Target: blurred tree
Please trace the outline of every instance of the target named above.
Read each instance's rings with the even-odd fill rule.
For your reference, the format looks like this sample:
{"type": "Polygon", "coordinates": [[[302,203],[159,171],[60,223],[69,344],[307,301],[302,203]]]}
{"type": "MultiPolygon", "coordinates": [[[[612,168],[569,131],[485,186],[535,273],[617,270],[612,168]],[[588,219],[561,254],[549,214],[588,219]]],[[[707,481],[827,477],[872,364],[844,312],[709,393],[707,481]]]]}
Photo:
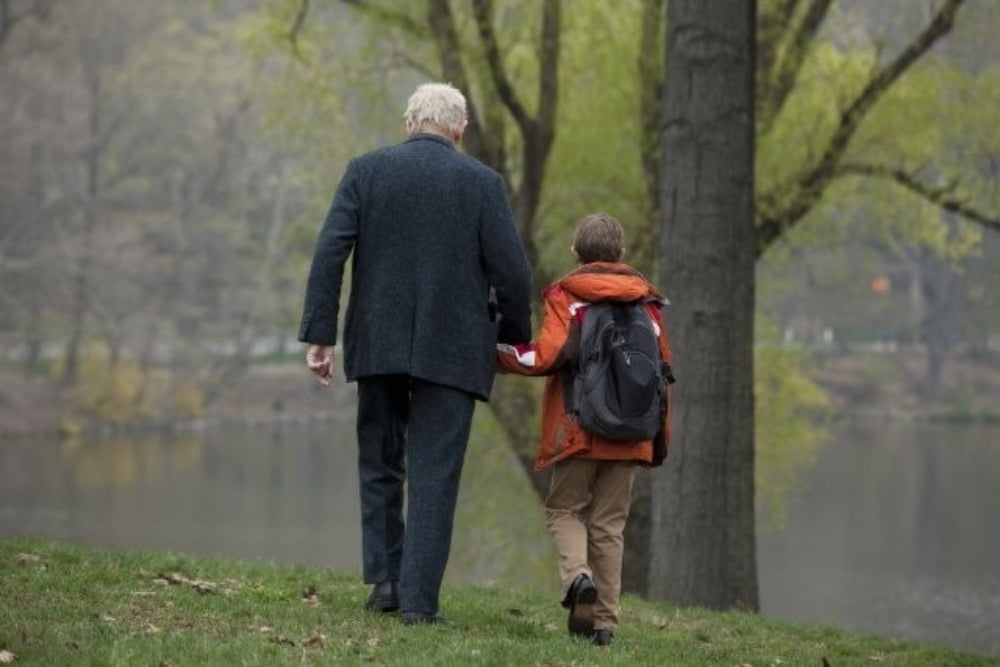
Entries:
{"type": "MultiPolygon", "coordinates": [[[[288,328],[278,315],[300,297],[292,279],[298,267],[285,261],[291,241],[286,222],[298,214],[302,190],[289,176],[291,166],[277,137],[269,137],[260,112],[251,103],[255,86],[270,73],[255,73],[247,59],[241,31],[247,2],[214,9],[193,4],[180,8],[149,2],[82,0],[54,5],[45,23],[22,22],[10,37],[0,68],[0,86],[17,94],[0,96],[0,132],[11,140],[0,142],[0,194],[6,203],[0,210],[0,336],[21,338],[29,367],[38,361],[45,343],[64,342],[59,374],[72,385],[78,378],[84,354],[98,354],[111,371],[100,375],[115,383],[114,369],[125,356],[137,359],[143,373],[163,362],[174,365],[177,392],[198,386],[199,402],[213,400],[218,388],[244,371],[254,345],[288,328]]],[[[184,400],[186,414],[192,412],[191,400],[184,400]]]]}
{"type": "Polygon", "coordinates": [[[17,25],[26,19],[35,19],[44,20],[57,0],[0,0],[0,49],[2,49],[8,36],[17,25]]]}

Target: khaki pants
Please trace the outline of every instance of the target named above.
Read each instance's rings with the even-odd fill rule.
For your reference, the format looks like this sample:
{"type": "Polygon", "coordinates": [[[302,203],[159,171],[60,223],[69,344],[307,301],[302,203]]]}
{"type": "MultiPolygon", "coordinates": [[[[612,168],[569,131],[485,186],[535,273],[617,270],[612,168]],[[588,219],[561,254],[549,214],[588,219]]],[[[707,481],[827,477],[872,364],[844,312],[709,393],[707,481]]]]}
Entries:
{"type": "Polygon", "coordinates": [[[624,543],[623,534],[629,511],[635,466],[631,461],[605,461],[571,458],[554,465],[550,487],[545,503],[546,524],[558,552],[560,573],[564,594],[579,573],[589,574],[596,585],[598,594],[594,609],[595,629],[616,630],[618,623],[622,560],[624,543]]]}

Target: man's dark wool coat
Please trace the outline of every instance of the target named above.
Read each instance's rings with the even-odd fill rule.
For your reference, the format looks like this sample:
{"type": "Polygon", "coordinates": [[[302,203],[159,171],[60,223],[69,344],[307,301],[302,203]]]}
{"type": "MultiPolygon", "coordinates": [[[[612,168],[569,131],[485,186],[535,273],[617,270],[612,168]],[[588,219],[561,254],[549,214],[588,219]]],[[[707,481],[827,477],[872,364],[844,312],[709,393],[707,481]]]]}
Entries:
{"type": "Polygon", "coordinates": [[[495,342],[519,343],[530,340],[531,272],[518,236],[500,175],[476,160],[458,152],[447,139],[431,134],[415,134],[403,143],[382,148],[353,159],[347,167],[321,231],[308,280],[299,341],[330,346],[336,342],[341,288],[345,262],[353,250],[350,292],[343,335],[344,371],[349,381],[370,375],[405,374],[463,390],[487,400],[495,374],[495,342]],[[493,286],[501,318],[499,328],[490,319],[488,296],[493,286]]]}

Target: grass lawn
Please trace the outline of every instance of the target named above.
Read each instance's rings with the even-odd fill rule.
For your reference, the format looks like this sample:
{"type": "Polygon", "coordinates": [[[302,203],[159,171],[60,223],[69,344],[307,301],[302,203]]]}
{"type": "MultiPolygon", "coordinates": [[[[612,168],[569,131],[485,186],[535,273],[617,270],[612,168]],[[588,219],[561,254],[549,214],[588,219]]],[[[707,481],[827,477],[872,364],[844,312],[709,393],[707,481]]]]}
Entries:
{"type": "Polygon", "coordinates": [[[404,627],[396,617],[365,613],[360,607],[369,590],[358,578],[317,568],[160,553],[97,549],[63,542],[0,539],[0,663],[19,665],[257,665],[340,664],[401,665],[824,665],[963,665],[1000,665],[1000,658],[964,653],[934,646],[851,634],[821,626],[780,623],[749,614],[681,609],[628,597],[623,601],[622,625],[612,648],[599,648],[567,638],[564,612],[553,597],[533,592],[483,587],[448,587],[443,591],[442,611],[456,622],[451,626],[404,627]]]}

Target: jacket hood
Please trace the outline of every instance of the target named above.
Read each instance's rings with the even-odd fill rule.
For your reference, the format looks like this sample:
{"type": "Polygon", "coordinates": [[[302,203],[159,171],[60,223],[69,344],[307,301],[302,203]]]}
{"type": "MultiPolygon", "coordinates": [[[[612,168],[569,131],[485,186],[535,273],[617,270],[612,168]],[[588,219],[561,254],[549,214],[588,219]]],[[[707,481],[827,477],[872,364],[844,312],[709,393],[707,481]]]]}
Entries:
{"type": "Polygon", "coordinates": [[[622,300],[631,301],[646,297],[665,303],[666,301],[658,289],[638,271],[627,264],[602,262],[595,262],[580,266],[559,280],[556,285],[586,302],[592,302],[608,300],[622,300]]]}

